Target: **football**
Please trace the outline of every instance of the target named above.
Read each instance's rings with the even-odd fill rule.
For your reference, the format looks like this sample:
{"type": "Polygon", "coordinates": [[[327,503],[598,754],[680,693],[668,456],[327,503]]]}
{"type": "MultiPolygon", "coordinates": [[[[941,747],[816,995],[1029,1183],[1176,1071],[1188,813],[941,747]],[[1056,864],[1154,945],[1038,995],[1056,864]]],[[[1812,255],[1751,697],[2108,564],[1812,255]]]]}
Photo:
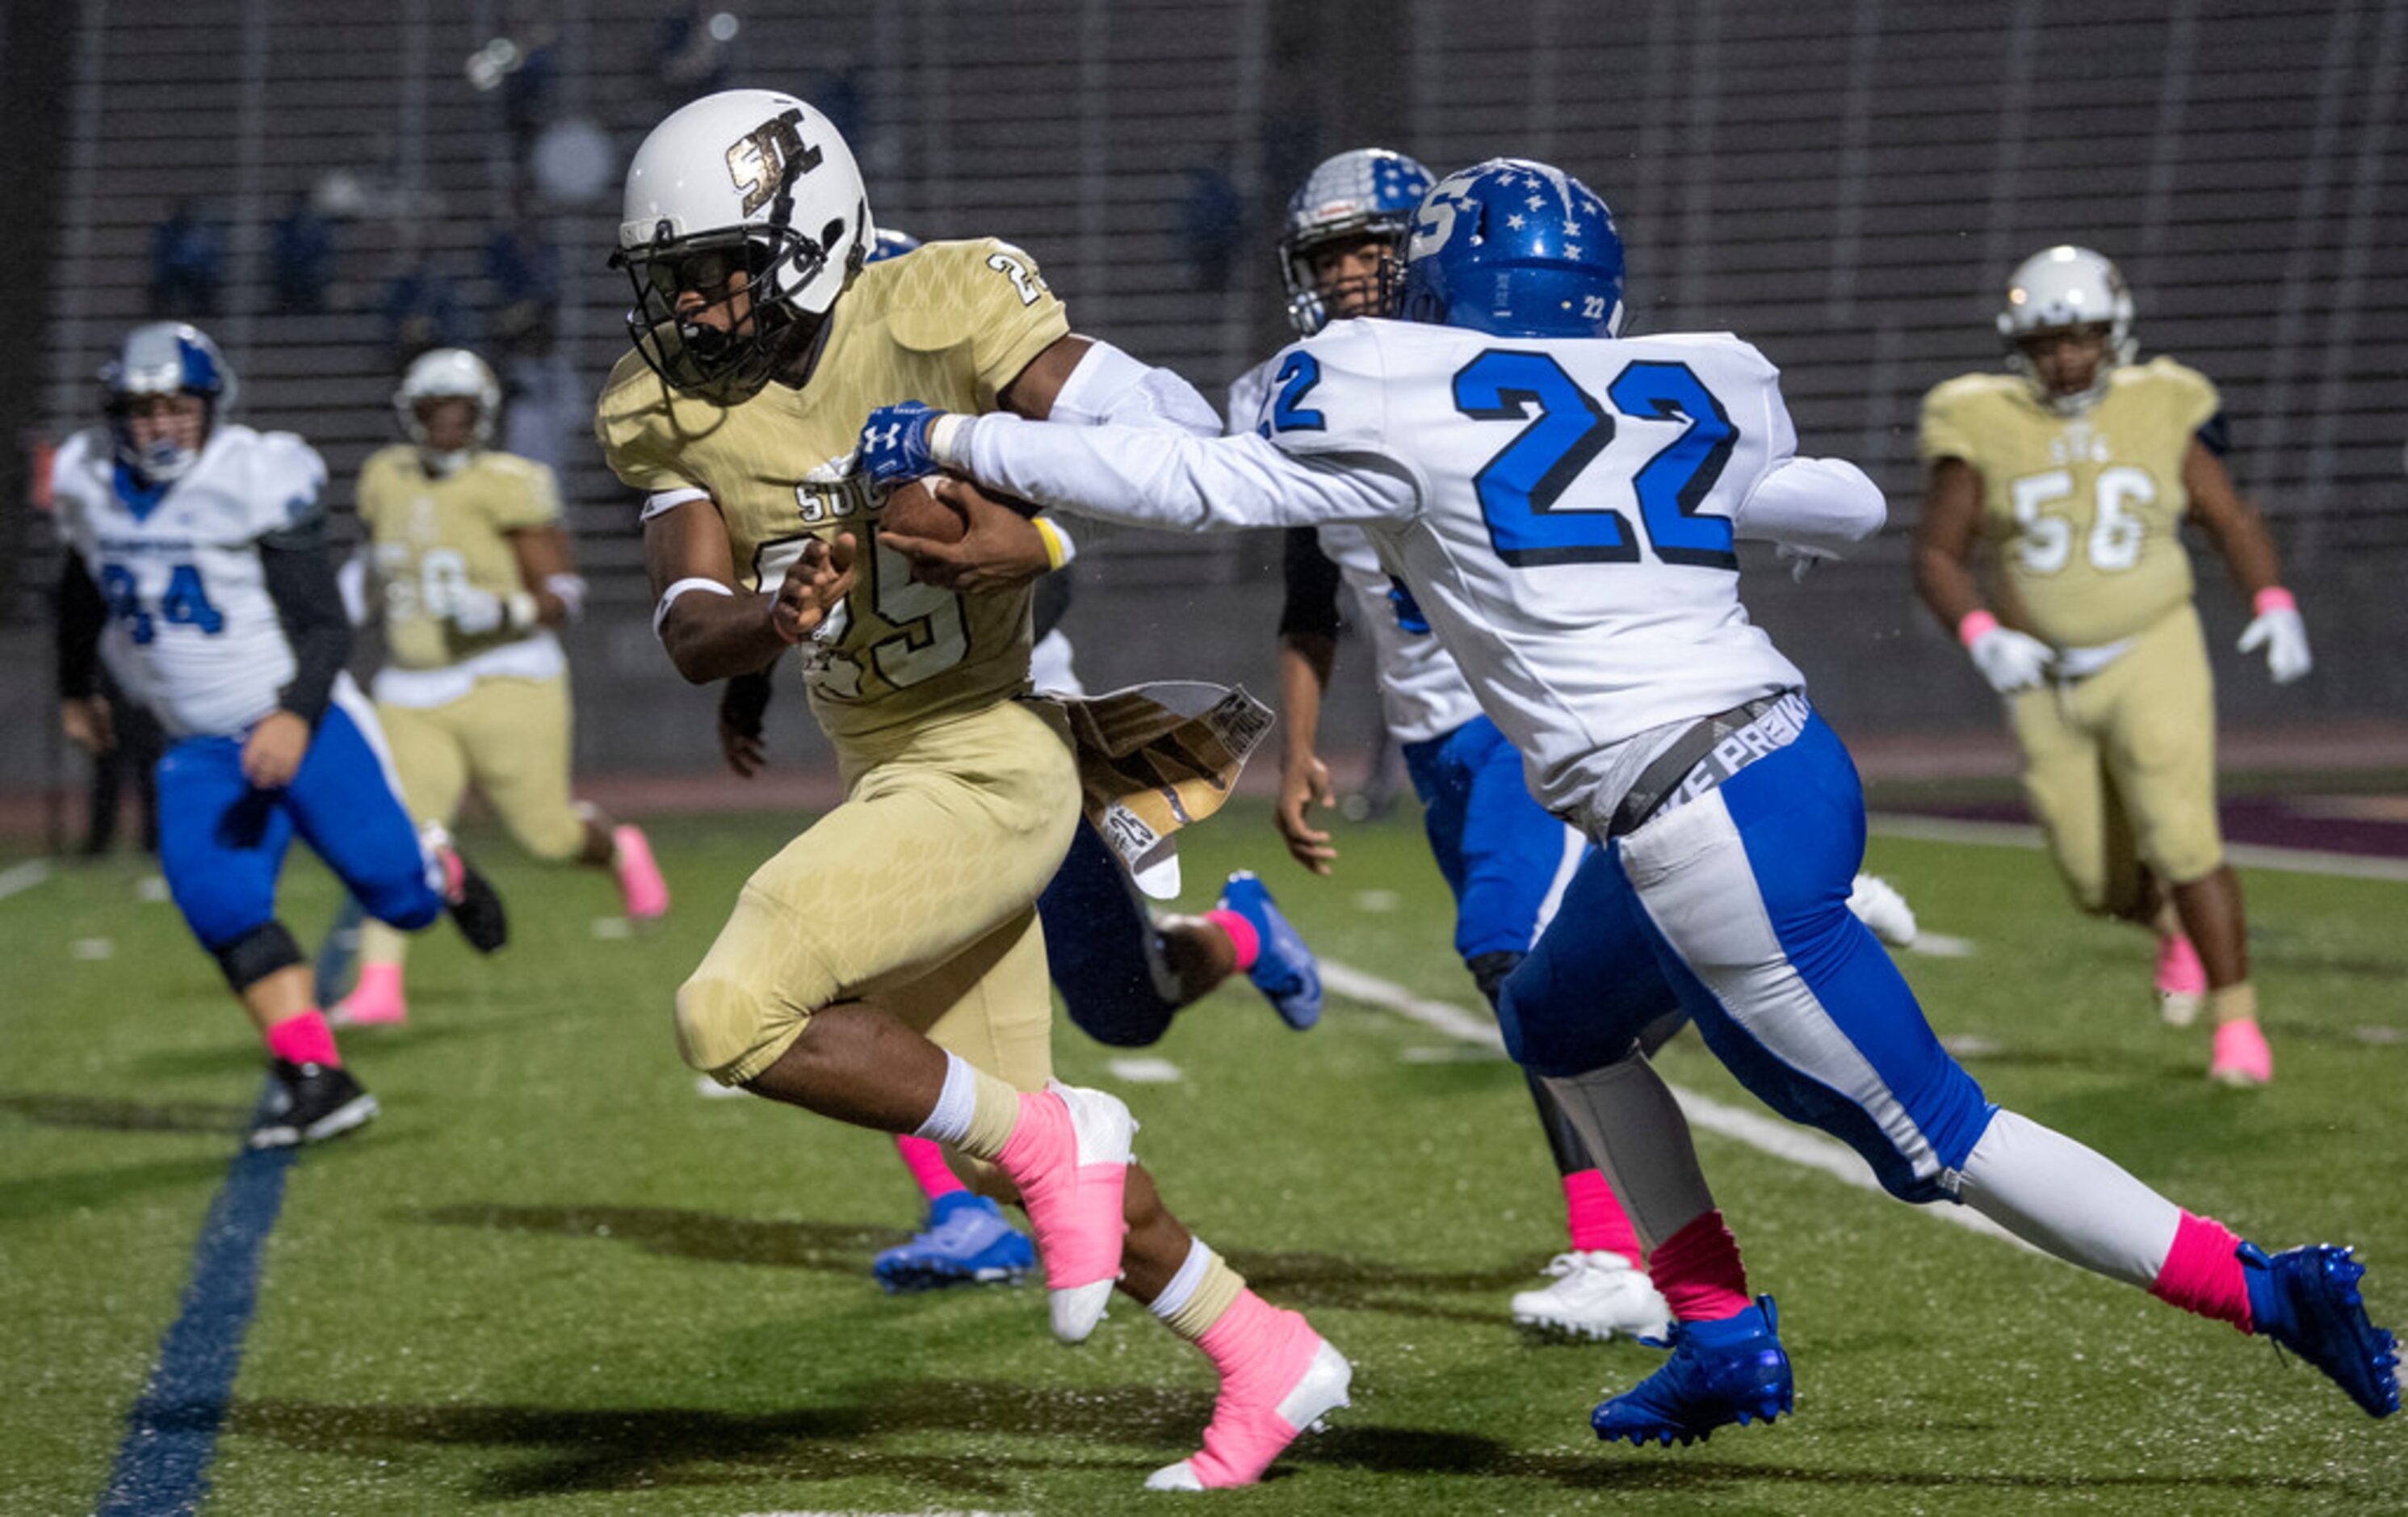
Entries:
{"type": "Polygon", "coordinates": [[[879,530],[945,542],[958,542],[968,530],[965,517],[938,498],[934,487],[939,476],[929,476],[896,486],[888,494],[877,516],[879,530]]]}

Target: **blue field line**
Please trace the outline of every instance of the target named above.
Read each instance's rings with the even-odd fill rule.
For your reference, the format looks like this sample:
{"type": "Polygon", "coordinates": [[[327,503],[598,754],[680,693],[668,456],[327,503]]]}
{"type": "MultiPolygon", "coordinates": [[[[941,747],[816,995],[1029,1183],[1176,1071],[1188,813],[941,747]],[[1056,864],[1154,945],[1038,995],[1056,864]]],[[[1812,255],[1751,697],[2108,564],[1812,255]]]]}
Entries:
{"type": "Polygon", "coordinates": [[[255,1302],[263,1246],[280,1212],[287,1175],[298,1149],[245,1149],[234,1159],[204,1224],[178,1318],[165,1334],[144,1392],[128,1414],[126,1433],[95,1517],[159,1517],[194,1512],[207,1492],[208,1469],[228,1404],[255,1302]]]}

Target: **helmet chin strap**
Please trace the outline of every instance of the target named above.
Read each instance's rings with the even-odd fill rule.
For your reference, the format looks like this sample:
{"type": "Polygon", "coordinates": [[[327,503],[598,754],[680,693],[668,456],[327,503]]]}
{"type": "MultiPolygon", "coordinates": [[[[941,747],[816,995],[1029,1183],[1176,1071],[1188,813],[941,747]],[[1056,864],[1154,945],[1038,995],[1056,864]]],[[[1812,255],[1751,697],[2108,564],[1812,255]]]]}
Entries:
{"type": "Polygon", "coordinates": [[[467,465],[474,455],[474,448],[437,452],[422,445],[417,451],[423,470],[431,478],[443,479],[457,473],[467,465]]]}

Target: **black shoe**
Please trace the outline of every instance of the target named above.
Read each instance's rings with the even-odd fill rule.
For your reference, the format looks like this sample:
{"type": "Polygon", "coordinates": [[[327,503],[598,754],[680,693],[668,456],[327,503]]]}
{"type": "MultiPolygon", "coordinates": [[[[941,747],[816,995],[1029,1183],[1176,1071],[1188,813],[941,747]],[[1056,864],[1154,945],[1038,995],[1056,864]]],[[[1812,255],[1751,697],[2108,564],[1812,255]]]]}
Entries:
{"type": "Polygon", "coordinates": [[[278,1058],[271,1064],[276,1083],[248,1142],[252,1149],[286,1147],[332,1139],[362,1125],[379,1114],[379,1104],[344,1067],[316,1063],[297,1063],[278,1058]]]}
{"type": "Polygon", "coordinates": [[[451,887],[446,898],[449,914],[466,941],[480,954],[491,954],[506,945],[509,935],[507,917],[502,900],[487,879],[454,848],[449,848],[445,873],[451,887]]]}

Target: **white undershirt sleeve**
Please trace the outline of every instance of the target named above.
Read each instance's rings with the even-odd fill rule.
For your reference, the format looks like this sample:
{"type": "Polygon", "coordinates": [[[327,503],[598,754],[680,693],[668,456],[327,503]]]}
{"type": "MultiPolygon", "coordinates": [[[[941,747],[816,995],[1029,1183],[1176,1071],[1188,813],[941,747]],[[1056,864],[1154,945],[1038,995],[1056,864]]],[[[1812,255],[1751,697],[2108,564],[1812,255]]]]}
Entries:
{"type": "Polygon", "coordinates": [[[1166,368],[1149,368],[1109,342],[1089,339],[1088,348],[1060,388],[1046,419],[1078,425],[1119,425],[1176,429],[1198,436],[1213,436],[1223,430],[1218,413],[1184,379],[1166,368]]]}
{"type": "Polygon", "coordinates": [[[1406,519],[1419,509],[1419,483],[1408,465],[1369,450],[1301,456],[1285,453],[1258,436],[1202,437],[1163,428],[1032,423],[1004,412],[972,417],[951,417],[931,434],[938,458],[986,485],[1056,509],[1133,526],[1207,530],[1406,519]]]}
{"type": "Polygon", "coordinates": [[[1879,530],[1886,519],[1886,502],[1879,487],[1854,464],[1836,458],[1790,457],[1768,472],[1734,515],[1734,530],[1739,537],[1799,548],[1819,556],[1840,557],[1879,530]]]}

